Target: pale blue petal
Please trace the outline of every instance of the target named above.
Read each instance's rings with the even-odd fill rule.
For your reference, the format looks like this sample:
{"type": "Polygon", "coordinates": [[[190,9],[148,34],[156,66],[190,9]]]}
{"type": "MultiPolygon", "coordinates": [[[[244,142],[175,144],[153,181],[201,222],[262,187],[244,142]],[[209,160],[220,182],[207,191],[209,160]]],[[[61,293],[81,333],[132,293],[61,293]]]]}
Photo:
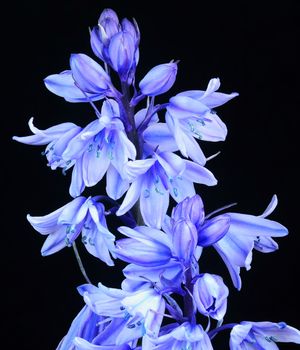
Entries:
{"type": "Polygon", "coordinates": [[[215,243],[224,237],[225,234],[227,233],[230,226],[230,218],[228,215],[224,214],[225,215],[220,215],[213,218],[209,220],[206,220],[199,230],[199,234],[198,243],[199,245],[204,247],[209,246],[215,243]]]}
{"type": "Polygon", "coordinates": [[[156,152],[156,157],[158,161],[166,173],[169,177],[174,177],[182,174],[185,169],[185,164],[184,160],[177,155],[173,153],[169,152],[162,152],[158,154],[156,152]]]}
{"type": "Polygon", "coordinates": [[[128,190],[129,186],[129,181],[127,180],[123,180],[117,170],[111,165],[108,168],[106,175],[106,191],[108,196],[113,199],[116,200],[122,197],[124,193],[128,190]]]}
{"type": "Polygon", "coordinates": [[[142,180],[139,176],[139,178],[131,184],[120,207],[116,213],[119,216],[124,214],[133,207],[133,206],[137,201],[139,198],[141,191],[142,180]]]}
{"type": "Polygon", "coordinates": [[[152,174],[146,174],[143,182],[141,187],[140,206],[140,210],[145,224],[151,227],[160,228],[162,224],[169,205],[169,191],[165,190],[164,186],[160,180],[160,178],[154,179],[152,174]]]}
{"type": "Polygon", "coordinates": [[[67,132],[73,129],[74,129],[78,130],[76,125],[72,123],[62,123],[44,130],[41,130],[35,127],[33,123],[34,118],[30,118],[29,122],[28,123],[30,129],[34,135],[28,136],[23,137],[13,136],[13,140],[26,144],[35,145],[44,145],[49,143],[57,139],[63,135],[67,132]]]}
{"type": "Polygon", "coordinates": [[[200,165],[187,160],[186,161],[186,168],[184,172],[183,176],[193,182],[201,184],[204,184],[208,186],[213,186],[217,184],[217,181],[213,174],[207,169],[200,165]]]}
{"type": "Polygon", "coordinates": [[[85,128],[81,130],[81,132],[76,135],[69,143],[66,149],[62,155],[65,160],[73,159],[77,159],[88,147],[88,145],[93,143],[94,136],[98,134],[104,127],[99,121],[98,119],[97,119],[88,124],[85,128]]]}
{"type": "Polygon", "coordinates": [[[82,163],[83,171],[83,179],[86,186],[90,187],[95,185],[102,179],[106,172],[110,164],[110,160],[107,154],[107,148],[104,146],[100,152],[100,154],[95,144],[94,147],[83,154],[83,159],[82,163]]]}
{"type": "Polygon", "coordinates": [[[58,209],[51,213],[44,216],[33,216],[27,215],[27,219],[34,229],[40,233],[40,234],[45,235],[49,234],[57,230],[59,226],[58,221],[59,217],[63,211],[68,205],[69,204],[67,204],[62,207],[58,209]]]}
{"type": "Polygon", "coordinates": [[[274,195],[273,195],[271,200],[268,206],[262,214],[260,215],[259,216],[264,218],[268,216],[274,211],[278,204],[278,199],[276,194],[274,195]]]}
{"type": "Polygon", "coordinates": [[[51,75],[44,79],[44,82],[48,90],[57,95],[64,98],[67,102],[88,102],[88,99],[95,101],[99,100],[103,98],[102,94],[96,93],[91,93],[93,94],[88,93],[85,95],[75,84],[71,70],[61,72],[60,74],[55,74],[51,75]]]}
{"type": "Polygon", "coordinates": [[[166,123],[156,123],[149,125],[143,134],[144,140],[147,144],[149,144],[155,150],[158,146],[158,151],[163,152],[167,151],[168,152],[173,152],[178,150],[178,147],[175,141],[174,137],[166,123]]]}
{"type": "Polygon", "coordinates": [[[252,324],[252,330],[257,333],[262,334],[262,332],[265,337],[272,337],[274,338],[276,342],[292,342],[298,344],[300,344],[300,331],[297,329],[288,325],[283,322],[276,323],[268,322],[251,322],[252,324]]]}
{"type": "Polygon", "coordinates": [[[72,54],[70,60],[70,64],[75,83],[79,88],[85,92],[96,94],[104,94],[110,88],[111,84],[110,78],[101,66],[95,61],[86,55],[84,54],[72,54]]]}
{"type": "Polygon", "coordinates": [[[85,189],[85,185],[83,179],[82,159],[82,157],[80,157],[75,163],[72,173],[71,182],[69,190],[70,195],[74,198],[80,196],[81,194],[84,190],[85,189]]]}
{"type": "Polygon", "coordinates": [[[78,197],[74,199],[65,206],[58,219],[58,224],[62,224],[60,225],[66,224],[70,224],[75,223],[77,214],[81,207],[86,201],[86,198],[82,196],[83,197],[78,197]]]}
{"type": "Polygon", "coordinates": [[[279,248],[277,243],[270,237],[258,236],[254,242],[254,249],[255,249],[263,253],[268,253],[276,251],[279,248]]]}
{"type": "Polygon", "coordinates": [[[47,256],[52,254],[66,247],[66,227],[62,226],[55,232],[49,234],[43,245],[41,249],[41,252],[42,256],[47,256]]]}
{"type": "Polygon", "coordinates": [[[211,110],[208,106],[207,106],[201,101],[199,101],[186,95],[181,94],[175,96],[170,99],[170,107],[168,107],[172,115],[176,110],[178,114],[186,115],[187,111],[190,115],[190,116],[195,115],[199,115],[197,116],[203,115],[211,110]]]}
{"type": "Polygon", "coordinates": [[[244,235],[250,236],[254,239],[258,236],[269,236],[278,237],[287,236],[288,232],[287,228],[275,221],[256,216],[246,214],[234,213],[227,213],[230,217],[231,222],[229,232],[237,236],[238,235],[244,235]]]}
{"type": "Polygon", "coordinates": [[[221,257],[225,264],[230,274],[233,284],[237,290],[240,290],[242,286],[242,282],[240,276],[240,267],[236,265],[231,261],[230,257],[226,255],[222,248],[218,245],[218,242],[214,244],[214,247],[217,251],[221,257]]]}
{"type": "Polygon", "coordinates": [[[196,138],[198,133],[200,136],[201,134],[201,140],[213,142],[224,141],[227,135],[227,128],[225,124],[216,114],[211,113],[207,113],[204,117],[204,120],[198,119],[200,120],[196,120],[195,127],[196,125],[197,135],[196,133],[195,136],[196,138]]]}

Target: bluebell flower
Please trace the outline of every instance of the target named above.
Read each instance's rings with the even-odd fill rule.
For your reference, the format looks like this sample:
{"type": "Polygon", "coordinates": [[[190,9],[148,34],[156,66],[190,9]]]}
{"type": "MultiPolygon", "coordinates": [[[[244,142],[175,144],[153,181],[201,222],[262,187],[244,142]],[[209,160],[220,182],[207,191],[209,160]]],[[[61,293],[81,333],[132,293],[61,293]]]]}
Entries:
{"type": "Polygon", "coordinates": [[[161,335],[155,339],[149,337],[148,340],[149,344],[152,344],[152,347],[148,347],[154,350],[168,350],[197,349],[213,350],[211,342],[207,334],[199,324],[194,325],[188,322],[185,322],[180,325],[176,324],[167,325],[165,333],[162,329],[162,335],[161,335]]]}
{"type": "Polygon", "coordinates": [[[172,61],[169,63],[161,64],[152,68],[139,83],[140,90],[143,95],[152,96],[156,96],[164,93],[168,91],[173,85],[175,81],[177,72],[177,63],[172,61]]]}
{"type": "Polygon", "coordinates": [[[277,249],[277,245],[270,244],[272,237],[282,237],[288,234],[287,228],[275,221],[264,218],[269,215],[275,209],[277,202],[277,197],[274,195],[268,208],[261,216],[257,216],[246,214],[228,212],[226,214],[230,219],[229,227],[227,233],[219,240],[213,244],[214,247],[220,255],[227,267],[231,276],[234,285],[237,289],[241,289],[240,267],[245,267],[248,271],[251,267],[253,249],[264,251],[264,247],[259,242],[263,242],[266,247],[265,252],[271,252],[277,249]]]}
{"type": "Polygon", "coordinates": [[[177,155],[173,153],[165,151],[157,152],[154,151],[151,158],[127,162],[127,173],[132,176],[131,185],[116,215],[122,215],[132,208],[135,203],[139,200],[141,214],[146,225],[158,228],[162,227],[161,226],[168,208],[169,202],[169,195],[171,195],[175,201],[179,202],[188,196],[192,196],[195,194],[194,183],[204,184],[210,186],[215,185],[217,181],[212,173],[202,166],[181,158],[177,155]]]}
{"type": "Polygon", "coordinates": [[[188,157],[200,164],[205,164],[206,159],[198,143],[195,139],[215,142],[224,140],[227,134],[227,130],[226,126],[212,109],[225,103],[238,95],[237,93],[225,94],[216,92],[220,85],[220,80],[216,78],[210,80],[206,91],[196,90],[186,91],[178,94],[170,99],[165,118],[169,128],[173,134],[179,149],[183,156],[188,157]]]}
{"type": "Polygon", "coordinates": [[[29,123],[29,127],[34,135],[27,136],[23,137],[15,136],[14,135],[13,140],[26,144],[33,145],[48,145],[43,153],[46,157],[48,161],[48,166],[50,166],[52,170],[56,169],[58,167],[66,168],[68,164],[63,158],[62,154],[70,140],[80,132],[82,128],[72,123],[62,123],[44,130],[41,130],[34,126],[33,122],[33,118],[30,118],[29,123]]]}
{"type": "Polygon", "coordinates": [[[125,18],[120,23],[117,14],[111,9],[105,9],[101,14],[98,22],[98,26],[93,28],[91,32],[91,46],[96,56],[97,56],[107,64],[111,66],[119,74],[121,81],[131,84],[134,77],[135,71],[139,58],[139,49],[140,33],[136,21],[132,22],[125,18]]]}
{"type": "Polygon", "coordinates": [[[90,285],[83,285],[78,288],[86,303],[90,307],[92,311],[99,315],[109,317],[108,321],[112,319],[112,324],[108,326],[105,332],[102,336],[104,340],[113,333],[115,334],[114,341],[116,345],[124,344],[144,336],[146,334],[153,336],[157,336],[161,325],[165,308],[165,302],[160,292],[149,283],[145,285],[140,289],[130,292],[120,289],[112,288],[108,288],[99,283],[97,287],[90,285]]]}
{"type": "Polygon", "coordinates": [[[128,175],[124,171],[124,166],[128,159],[135,159],[136,155],[136,149],[132,142],[128,139],[122,122],[119,118],[119,111],[118,104],[113,100],[109,99],[103,102],[101,113],[101,117],[91,122],[84,128],[79,127],[71,123],[63,123],[45,130],[40,130],[33,126],[31,118],[29,125],[31,130],[35,135],[23,137],[14,137],[15,140],[23,143],[35,145],[41,145],[48,144],[44,153],[48,160],[48,164],[53,170],[58,167],[63,168],[64,172],[73,167],[71,182],[69,191],[71,196],[76,197],[82,193],[86,186],[90,187],[95,185],[107,174],[106,192],[113,199],[119,199],[129,187],[128,175]]]}
{"type": "Polygon", "coordinates": [[[109,76],[101,66],[91,58],[84,54],[71,54],[70,63],[71,70],[66,70],[58,74],[54,74],[50,75],[43,80],[48,90],[57,95],[62,97],[69,102],[85,102],[96,101],[104,98],[105,97],[116,97],[120,94],[114,87],[109,76]]]}
{"type": "MultiPolygon", "coordinates": [[[[107,178],[106,190],[109,197],[116,199],[120,198],[128,188],[129,184],[125,170],[125,165],[129,159],[135,159],[136,155],[136,150],[134,145],[128,138],[124,129],[124,125],[119,118],[119,109],[117,103],[113,100],[105,100],[102,106],[100,118],[90,123],[77,135],[69,143],[63,154],[64,158],[71,162],[75,159],[79,160],[78,169],[74,182],[79,183],[83,182],[88,187],[96,185],[103,177],[107,173],[106,180],[107,178]]],[[[79,186],[75,192],[80,194],[79,186]]]]}
{"type": "Polygon", "coordinates": [[[230,349],[233,350],[275,350],[279,349],[276,343],[279,342],[292,342],[300,345],[300,331],[288,325],[283,322],[276,323],[268,322],[252,322],[244,321],[237,325],[234,326],[230,334],[230,349]]]}
{"type": "Polygon", "coordinates": [[[115,236],[108,230],[105,217],[105,209],[103,204],[98,201],[98,197],[89,198],[81,197],[77,197],[69,203],[47,215],[38,217],[36,216],[27,215],[27,219],[36,231],[43,235],[48,235],[42,247],[41,252],[43,256],[51,255],[67,246],[71,246],[81,232],[83,242],[86,248],[89,253],[103,261],[110,266],[114,265],[110,255],[114,256],[114,244],[115,236]]]}
{"type": "Polygon", "coordinates": [[[100,322],[105,318],[94,313],[89,307],[85,305],[78,314],[73,321],[67,333],[63,338],[59,344],[56,350],[75,350],[76,348],[74,342],[75,337],[80,337],[85,339],[88,341],[92,341],[102,330],[105,324],[100,322]]]}
{"type": "Polygon", "coordinates": [[[217,320],[222,320],[226,312],[227,306],[227,298],[230,292],[220,276],[207,273],[203,274],[199,275],[194,284],[193,289],[193,294],[195,305],[200,313],[206,316],[211,317],[217,320]]]}

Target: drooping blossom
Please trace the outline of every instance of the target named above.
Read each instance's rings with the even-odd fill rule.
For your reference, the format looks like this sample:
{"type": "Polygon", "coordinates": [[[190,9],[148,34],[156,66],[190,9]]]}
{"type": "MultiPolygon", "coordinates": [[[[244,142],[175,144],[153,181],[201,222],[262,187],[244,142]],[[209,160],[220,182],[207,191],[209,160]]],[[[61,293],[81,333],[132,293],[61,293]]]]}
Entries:
{"type": "Polygon", "coordinates": [[[283,322],[276,323],[268,322],[254,322],[244,321],[239,324],[233,327],[230,336],[230,350],[278,350],[277,342],[291,342],[296,344],[300,344],[300,331],[290,326],[283,322]]]}
{"type": "Polygon", "coordinates": [[[227,134],[227,130],[226,126],[212,109],[225,103],[239,94],[235,93],[227,94],[216,92],[220,86],[220,81],[217,77],[210,80],[206,91],[198,90],[194,90],[182,92],[171,98],[167,107],[166,117],[165,115],[166,122],[175,139],[179,149],[183,156],[188,157],[200,164],[205,164],[206,158],[203,153],[198,142],[195,139],[214,142],[219,141],[224,141],[227,134]]]}
{"type": "Polygon", "coordinates": [[[89,253],[103,261],[108,265],[114,265],[111,255],[114,256],[114,244],[115,236],[108,230],[105,215],[105,209],[102,203],[98,201],[99,197],[87,198],[82,196],[74,199],[70,202],[62,207],[47,215],[43,216],[35,216],[27,215],[27,218],[33,228],[43,235],[48,235],[42,247],[41,252],[43,256],[52,254],[62,249],[67,246],[71,246],[81,232],[83,242],[86,248],[89,253]]]}

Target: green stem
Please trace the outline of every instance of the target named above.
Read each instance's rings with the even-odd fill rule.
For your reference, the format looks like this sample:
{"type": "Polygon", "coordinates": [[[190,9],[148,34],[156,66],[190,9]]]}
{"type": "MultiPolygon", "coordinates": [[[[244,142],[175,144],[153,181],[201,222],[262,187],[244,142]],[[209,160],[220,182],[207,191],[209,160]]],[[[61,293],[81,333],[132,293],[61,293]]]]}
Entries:
{"type": "Polygon", "coordinates": [[[84,267],[80,256],[76,245],[75,240],[72,245],[75,255],[77,262],[79,266],[80,270],[86,281],[90,284],[92,284],[91,281],[87,275],[87,274],[84,267]]]}

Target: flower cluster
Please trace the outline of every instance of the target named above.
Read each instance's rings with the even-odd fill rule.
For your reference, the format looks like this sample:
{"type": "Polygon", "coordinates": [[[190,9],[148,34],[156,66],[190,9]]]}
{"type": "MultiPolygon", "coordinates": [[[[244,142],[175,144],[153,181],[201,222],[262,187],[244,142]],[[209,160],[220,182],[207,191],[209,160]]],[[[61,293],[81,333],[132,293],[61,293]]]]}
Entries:
{"type": "Polygon", "coordinates": [[[209,214],[205,213],[203,201],[196,192],[194,184],[213,186],[218,182],[206,165],[209,159],[200,148],[202,141],[224,141],[227,133],[226,126],[214,110],[239,94],[218,92],[220,81],[217,77],[210,80],[205,90],[191,90],[178,93],[163,104],[155,104],[155,97],[169,91],[175,82],[178,65],[174,60],[154,67],[137,83],[135,74],[139,61],[140,32],[137,23],[124,18],[121,22],[114,10],[106,9],[101,14],[97,26],[90,31],[91,46],[97,60],[82,54],[73,54],[70,59],[70,69],[47,77],[44,81],[48,90],[70,102],[89,103],[95,113],[94,120],[82,127],[68,121],[43,130],[38,129],[30,118],[29,125],[33,135],[13,138],[21,143],[46,146],[44,154],[51,169],[62,168],[64,173],[72,168],[69,192],[72,200],[46,216],[26,216],[32,227],[46,238],[41,251],[43,255],[53,254],[66,247],[73,247],[79,259],[76,243],[79,237],[89,253],[111,267],[117,258],[128,264],[123,270],[124,279],[119,289],[107,287],[100,283],[96,286],[89,282],[77,288],[85,303],[56,349],[65,350],[79,349],[84,350],[108,349],[117,350],[213,349],[213,338],[221,331],[231,328],[229,344],[230,350],[255,349],[278,349],[276,342],[293,342],[300,345],[300,331],[284,323],[260,322],[222,323],[226,314],[229,289],[221,276],[203,270],[201,258],[204,249],[212,247],[225,263],[235,288],[240,290],[242,286],[240,268],[250,269],[253,249],[267,254],[278,249],[278,244],[274,239],[288,234],[287,229],[279,223],[267,218],[277,206],[276,194],[263,214],[255,215],[227,211],[231,206],[220,208],[209,214]],[[83,194],[86,187],[93,187],[104,180],[106,174],[106,193],[86,198],[83,194]],[[118,217],[123,224],[118,227],[118,240],[114,231],[108,227],[106,217],[118,217]],[[172,209],[169,203],[175,203],[172,209]]]}

